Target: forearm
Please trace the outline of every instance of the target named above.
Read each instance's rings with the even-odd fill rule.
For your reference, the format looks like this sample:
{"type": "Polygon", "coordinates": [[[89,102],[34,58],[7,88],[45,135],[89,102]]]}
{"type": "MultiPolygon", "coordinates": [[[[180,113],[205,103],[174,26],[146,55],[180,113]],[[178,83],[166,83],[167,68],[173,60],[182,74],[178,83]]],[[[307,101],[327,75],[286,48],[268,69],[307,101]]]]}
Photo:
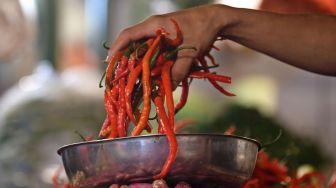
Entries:
{"type": "Polygon", "coordinates": [[[221,34],[226,38],[273,57],[294,66],[310,71],[322,74],[331,75],[336,75],[336,16],[304,14],[306,15],[289,15],[272,13],[245,9],[241,9],[229,8],[224,6],[218,9],[221,19],[226,17],[221,34]]]}

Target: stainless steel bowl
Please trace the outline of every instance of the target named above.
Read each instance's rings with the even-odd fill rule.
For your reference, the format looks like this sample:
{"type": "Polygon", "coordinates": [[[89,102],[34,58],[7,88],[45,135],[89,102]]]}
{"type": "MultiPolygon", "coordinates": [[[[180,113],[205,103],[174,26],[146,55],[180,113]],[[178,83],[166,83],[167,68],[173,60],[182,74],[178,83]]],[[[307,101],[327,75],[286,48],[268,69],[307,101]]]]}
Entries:
{"type": "MultiPolygon", "coordinates": [[[[168,142],[166,137],[162,135],[148,135],[150,136],[128,137],[119,139],[92,141],[73,144],[61,147],[58,151],[62,158],[66,173],[70,181],[77,187],[106,187],[113,183],[124,184],[128,184],[136,182],[151,182],[153,176],[159,173],[167,157],[169,150],[168,142]]],[[[222,135],[204,134],[178,134],[177,139],[179,147],[177,157],[170,170],[168,175],[165,179],[170,185],[180,181],[185,181],[197,187],[240,187],[251,175],[255,165],[260,144],[255,140],[243,137],[222,135]]]]}

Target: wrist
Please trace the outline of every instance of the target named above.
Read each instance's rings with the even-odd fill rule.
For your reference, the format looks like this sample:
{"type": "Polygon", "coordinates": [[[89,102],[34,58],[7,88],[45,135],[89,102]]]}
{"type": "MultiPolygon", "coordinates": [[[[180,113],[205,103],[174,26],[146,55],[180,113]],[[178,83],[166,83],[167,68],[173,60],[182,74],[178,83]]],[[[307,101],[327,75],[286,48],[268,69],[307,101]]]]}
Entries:
{"type": "Polygon", "coordinates": [[[218,32],[218,36],[220,37],[227,38],[233,37],[234,33],[233,31],[237,28],[240,22],[240,20],[238,14],[239,9],[231,7],[224,5],[219,4],[215,4],[214,7],[214,18],[212,23],[214,23],[216,28],[218,32]]]}

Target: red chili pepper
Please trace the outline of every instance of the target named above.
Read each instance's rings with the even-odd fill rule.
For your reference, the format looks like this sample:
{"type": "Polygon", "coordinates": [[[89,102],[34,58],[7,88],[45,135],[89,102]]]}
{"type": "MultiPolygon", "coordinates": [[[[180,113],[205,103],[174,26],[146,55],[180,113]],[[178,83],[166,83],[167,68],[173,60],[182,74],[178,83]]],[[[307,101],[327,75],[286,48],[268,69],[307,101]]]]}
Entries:
{"type": "Polygon", "coordinates": [[[136,126],[137,124],[133,114],[133,110],[131,102],[132,93],[136,82],[140,74],[142,69],[142,65],[140,64],[138,64],[133,71],[129,74],[126,87],[125,90],[125,96],[126,112],[132,123],[136,126]]]}
{"type": "Polygon", "coordinates": [[[186,78],[182,80],[182,87],[181,96],[179,101],[175,107],[175,114],[179,111],[184,107],[186,103],[188,98],[189,90],[188,78],[186,78]]]}
{"type": "Polygon", "coordinates": [[[52,180],[54,188],[62,188],[60,187],[67,188],[75,188],[69,183],[60,184],[59,179],[58,181],[62,168],[62,166],[61,166],[58,168],[57,169],[52,177],[52,180]]]}
{"type": "Polygon", "coordinates": [[[209,82],[219,91],[223,94],[229,96],[236,96],[236,95],[227,91],[216,82],[215,80],[209,79],[209,82]]]}
{"type": "MultiPolygon", "coordinates": [[[[146,128],[145,128],[147,132],[147,133],[151,133],[152,131],[152,127],[149,121],[148,120],[147,124],[146,128]]],[[[135,117],[138,119],[141,114],[140,115],[140,110],[137,108],[136,107],[135,113],[135,117]]]]}
{"type": "Polygon", "coordinates": [[[119,94],[119,86],[117,85],[115,85],[110,92],[105,92],[108,94],[109,98],[109,99],[115,107],[118,107],[118,103],[117,101],[119,94]]]}
{"type": "Polygon", "coordinates": [[[52,177],[52,180],[54,188],[61,188],[58,178],[59,178],[62,168],[61,166],[59,167],[58,167],[56,171],[54,173],[52,177]]]}
{"type": "Polygon", "coordinates": [[[164,64],[163,63],[165,62],[165,57],[164,53],[161,53],[158,57],[157,61],[156,66],[160,66],[164,64]]]}
{"type": "Polygon", "coordinates": [[[121,53],[117,53],[117,55],[116,55],[110,60],[108,65],[106,69],[105,76],[106,74],[105,83],[105,92],[108,97],[115,106],[116,104],[116,102],[112,96],[111,91],[111,80],[113,72],[113,69],[115,65],[119,59],[121,55],[121,53]]]}
{"type": "MultiPolygon", "coordinates": [[[[165,92],[162,84],[162,80],[160,79],[155,79],[154,81],[157,87],[157,91],[156,93],[162,100],[164,104],[165,98],[165,92]]],[[[158,121],[158,128],[157,130],[158,134],[164,134],[165,132],[163,127],[162,124],[159,123],[158,118],[155,119],[158,121]]],[[[154,100],[153,101],[154,103],[154,100]]]]}
{"type": "Polygon", "coordinates": [[[150,61],[150,69],[151,69],[155,66],[159,55],[160,49],[158,46],[157,49],[156,49],[154,54],[150,61]]]}
{"type": "Polygon", "coordinates": [[[176,133],[180,132],[180,130],[189,125],[191,125],[197,123],[197,121],[193,119],[189,119],[185,118],[185,119],[178,120],[175,124],[174,131],[176,133]]]}
{"type": "Polygon", "coordinates": [[[166,98],[166,103],[168,111],[168,115],[170,122],[170,124],[174,130],[174,114],[175,116],[174,109],[174,101],[172,92],[171,79],[170,74],[171,68],[173,64],[173,61],[167,61],[163,66],[161,75],[162,83],[165,92],[166,98]]]}
{"type": "Polygon", "coordinates": [[[113,84],[120,80],[120,79],[125,77],[129,74],[130,70],[128,69],[124,70],[120,75],[119,73],[118,77],[116,77],[110,82],[113,84]]]}
{"type": "MultiPolygon", "coordinates": [[[[119,137],[124,137],[127,135],[126,128],[126,110],[125,91],[125,77],[123,77],[119,79],[119,84],[118,82],[119,88],[119,98],[118,103],[119,101],[118,114],[117,123],[118,133],[119,137]]],[[[120,67],[119,67],[120,73],[118,76],[122,75],[121,74],[120,71],[121,72],[127,69],[128,57],[125,55],[124,55],[121,60],[120,67]]]]}
{"type": "Polygon", "coordinates": [[[167,53],[161,53],[157,59],[156,64],[156,65],[151,71],[151,76],[156,76],[161,74],[162,65],[163,65],[165,61],[169,60],[173,60],[176,56],[177,54],[180,50],[189,49],[196,50],[196,48],[191,46],[182,46],[180,47],[175,49],[167,53]]]}
{"type": "Polygon", "coordinates": [[[110,125],[111,121],[109,119],[107,115],[104,121],[103,125],[99,133],[99,138],[102,139],[103,139],[108,137],[111,131],[111,129],[110,125]]]}
{"type": "Polygon", "coordinates": [[[147,125],[147,123],[150,111],[151,106],[150,101],[151,92],[150,79],[150,60],[154,53],[154,51],[159,44],[159,43],[161,39],[161,35],[158,35],[155,39],[152,45],[146,53],[142,61],[142,75],[143,95],[143,106],[139,120],[137,125],[133,130],[131,134],[132,136],[136,136],[140,134],[142,131],[147,125]]]}
{"type": "Polygon", "coordinates": [[[234,126],[230,126],[229,129],[228,127],[224,133],[224,135],[233,135],[235,132],[236,131],[236,127],[234,126]]]}
{"type": "Polygon", "coordinates": [[[277,159],[274,159],[270,160],[269,156],[264,151],[260,151],[258,154],[257,162],[253,173],[252,178],[257,178],[259,181],[259,187],[273,187],[280,182],[285,182],[288,178],[287,174],[287,169],[285,165],[280,163],[277,159]]]}
{"type": "Polygon", "coordinates": [[[125,95],[125,78],[121,78],[119,84],[119,105],[118,114],[117,123],[118,133],[119,137],[124,137],[127,135],[126,128],[126,122],[127,124],[126,117],[126,112],[125,95]]]}
{"type": "Polygon", "coordinates": [[[117,113],[115,108],[110,99],[112,97],[108,97],[107,92],[105,92],[104,100],[105,108],[106,111],[109,119],[110,120],[110,124],[111,130],[110,134],[108,138],[116,138],[118,137],[117,126],[117,113]]]}
{"type": "Polygon", "coordinates": [[[218,66],[218,65],[215,61],[214,57],[209,53],[207,53],[206,56],[207,57],[209,58],[213,66],[218,66]]]}
{"type": "Polygon", "coordinates": [[[154,99],[154,103],[156,107],[156,111],[158,115],[159,119],[159,124],[161,124],[163,126],[168,139],[169,145],[169,154],[167,159],[160,173],[159,174],[154,176],[153,178],[156,179],[160,179],[166,176],[170,168],[176,157],[178,147],[177,142],[174,131],[173,130],[169,122],[169,120],[165,112],[165,111],[161,97],[157,96],[154,99]]]}
{"type": "Polygon", "coordinates": [[[111,80],[113,72],[113,67],[114,69],[115,65],[120,58],[122,54],[119,52],[114,56],[113,56],[109,62],[107,67],[106,70],[105,86],[107,91],[109,91],[111,88],[111,80]]]}
{"type": "Polygon", "coordinates": [[[176,20],[172,18],[170,19],[174,26],[176,31],[176,38],[174,39],[170,39],[166,37],[165,39],[166,43],[167,43],[171,46],[176,47],[182,44],[183,40],[183,36],[179,26],[176,20]]]}
{"type": "Polygon", "coordinates": [[[165,99],[165,91],[163,85],[162,80],[158,79],[156,80],[155,81],[155,82],[158,87],[158,93],[157,91],[158,97],[159,95],[162,99],[164,103],[165,99]]]}
{"type": "Polygon", "coordinates": [[[145,51],[146,50],[153,44],[154,40],[155,39],[151,38],[149,39],[138,47],[136,48],[135,52],[135,56],[136,60],[138,60],[140,56],[141,54],[142,56],[145,51]],[[143,51],[140,51],[141,50],[143,51]]]}
{"type": "Polygon", "coordinates": [[[133,49],[133,44],[131,44],[127,49],[123,51],[121,59],[115,74],[115,78],[117,78],[121,77],[121,74],[127,69],[128,59],[133,49]]]}
{"type": "Polygon", "coordinates": [[[148,132],[146,133],[151,133],[152,131],[152,126],[148,120],[147,125],[145,128],[145,130],[148,132]]]}
{"type": "Polygon", "coordinates": [[[154,67],[151,71],[151,75],[152,77],[159,76],[161,73],[162,69],[162,65],[160,66],[158,65],[154,67]]]}
{"type": "Polygon", "coordinates": [[[135,51],[134,53],[133,51],[133,53],[130,57],[128,61],[128,69],[131,73],[132,72],[136,65],[135,51]]]}
{"type": "Polygon", "coordinates": [[[298,185],[302,184],[306,186],[304,187],[309,187],[309,186],[313,188],[321,188],[323,187],[324,177],[319,173],[315,171],[311,172],[310,172],[303,175],[302,177],[298,178],[294,184],[294,185],[298,185]]]}
{"type": "Polygon", "coordinates": [[[259,181],[257,178],[253,178],[253,179],[248,180],[243,187],[244,188],[260,188],[259,181]]]}
{"type": "Polygon", "coordinates": [[[222,75],[219,75],[214,73],[206,72],[196,71],[192,71],[189,75],[189,77],[196,78],[206,78],[217,81],[225,83],[231,83],[231,77],[222,75]]]}
{"type": "MultiPolygon", "coordinates": [[[[227,91],[222,87],[214,80],[212,79],[208,79],[211,84],[219,91],[223,94],[229,96],[234,96],[236,95],[227,91]]],[[[208,68],[208,66],[204,58],[198,58],[198,59],[202,66],[206,68],[207,66],[208,68]]],[[[210,71],[206,69],[203,71],[208,72],[210,71]]]]}

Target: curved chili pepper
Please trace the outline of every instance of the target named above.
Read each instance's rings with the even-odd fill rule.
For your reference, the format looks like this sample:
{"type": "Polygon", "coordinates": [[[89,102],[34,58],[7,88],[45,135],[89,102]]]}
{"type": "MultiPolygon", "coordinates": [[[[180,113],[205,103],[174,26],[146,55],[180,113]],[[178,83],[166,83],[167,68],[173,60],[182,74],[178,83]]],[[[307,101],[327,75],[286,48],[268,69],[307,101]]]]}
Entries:
{"type": "Polygon", "coordinates": [[[175,115],[179,111],[184,107],[186,103],[188,98],[189,90],[188,78],[186,78],[182,80],[182,87],[181,96],[179,102],[176,104],[175,109],[175,115]]]}
{"type": "Polygon", "coordinates": [[[133,114],[133,111],[131,103],[131,99],[133,90],[136,82],[140,74],[142,69],[142,65],[140,64],[138,64],[133,71],[129,74],[126,87],[125,90],[125,96],[126,112],[131,121],[134,125],[137,125],[136,121],[133,114]]]}
{"type": "Polygon", "coordinates": [[[111,58],[110,60],[106,70],[105,87],[105,92],[104,101],[105,109],[107,113],[111,123],[111,132],[109,136],[111,138],[115,138],[118,136],[115,128],[116,128],[116,120],[117,120],[115,115],[116,113],[114,108],[113,105],[116,106],[117,104],[116,100],[115,93],[112,94],[112,90],[113,91],[115,92],[115,88],[114,90],[112,89],[111,91],[111,78],[114,71],[114,68],[121,55],[121,53],[116,53],[118,54],[111,58]]]}
{"type": "MultiPolygon", "coordinates": [[[[127,69],[128,59],[133,50],[133,44],[130,44],[132,45],[128,45],[130,46],[125,50],[124,51],[122,54],[122,56],[118,67],[116,71],[115,72],[115,78],[119,78],[122,73],[127,69]]],[[[109,80],[110,83],[113,80],[109,80]]]]}
{"type": "MultiPolygon", "coordinates": [[[[145,128],[147,132],[147,133],[151,133],[152,131],[152,126],[148,120],[147,124],[146,128],[145,128]]],[[[138,119],[141,114],[140,115],[140,110],[137,108],[136,107],[135,113],[135,117],[138,119]]]]}
{"type": "Polygon", "coordinates": [[[113,56],[111,60],[110,60],[106,69],[105,76],[106,74],[105,82],[105,86],[107,91],[109,91],[111,88],[111,79],[113,76],[114,68],[115,68],[118,61],[122,54],[119,52],[114,56],[113,56]]]}
{"type": "Polygon", "coordinates": [[[215,61],[214,57],[209,53],[208,54],[207,52],[206,57],[208,57],[213,65],[214,66],[218,66],[218,65],[215,61]]]}
{"type": "Polygon", "coordinates": [[[192,71],[191,73],[190,71],[189,77],[196,78],[206,78],[221,82],[226,83],[231,83],[231,77],[222,75],[219,75],[214,73],[206,72],[196,71],[192,71]]]}
{"type": "MultiPolygon", "coordinates": [[[[208,79],[211,84],[219,91],[223,94],[229,96],[234,96],[236,95],[227,91],[222,87],[214,80],[212,79],[208,79]]],[[[204,58],[198,58],[199,61],[203,67],[208,67],[208,66],[204,58]]],[[[210,71],[206,69],[203,71],[208,72],[210,71]]]]}
{"type": "Polygon", "coordinates": [[[158,35],[155,39],[152,45],[146,53],[142,61],[142,75],[143,95],[143,106],[139,120],[137,125],[133,130],[131,134],[132,136],[136,136],[140,134],[145,127],[146,127],[151,106],[150,103],[151,90],[150,81],[150,65],[149,65],[151,57],[153,56],[154,51],[159,44],[159,43],[161,39],[161,35],[158,35]]]}
{"type": "Polygon", "coordinates": [[[108,118],[108,114],[105,119],[102,127],[99,133],[99,138],[102,139],[107,138],[109,135],[111,131],[110,123],[111,123],[110,119],[108,118]]]}
{"type": "Polygon", "coordinates": [[[162,85],[164,89],[166,97],[166,103],[168,111],[168,116],[170,121],[170,125],[174,128],[174,101],[172,92],[171,79],[170,74],[171,68],[173,64],[173,61],[167,61],[163,66],[161,76],[162,81],[162,85]]]}
{"type": "Polygon", "coordinates": [[[176,20],[172,18],[170,20],[173,24],[175,28],[176,32],[176,38],[174,39],[170,39],[166,37],[165,40],[165,42],[171,46],[176,47],[182,44],[183,40],[183,36],[179,26],[176,20]]]}
{"type": "Polygon", "coordinates": [[[154,99],[154,105],[155,103],[157,113],[159,117],[159,124],[161,124],[163,126],[168,139],[169,145],[169,154],[167,160],[166,160],[162,169],[161,172],[153,177],[155,179],[160,179],[166,176],[170,168],[176,157],[177,153],[178,146],[175,134],[169,122],[169,120],[165,112],[165,111],[161,97],[157,96],[154,99]]]}
{"type": "Polygon", "coordinates": [[[223,94],[229,96],[236,96],[236,95],[227,91],[222,87],[215,81],[211,79],[209,79],[209,82],[219,91],[223,94]]]}

